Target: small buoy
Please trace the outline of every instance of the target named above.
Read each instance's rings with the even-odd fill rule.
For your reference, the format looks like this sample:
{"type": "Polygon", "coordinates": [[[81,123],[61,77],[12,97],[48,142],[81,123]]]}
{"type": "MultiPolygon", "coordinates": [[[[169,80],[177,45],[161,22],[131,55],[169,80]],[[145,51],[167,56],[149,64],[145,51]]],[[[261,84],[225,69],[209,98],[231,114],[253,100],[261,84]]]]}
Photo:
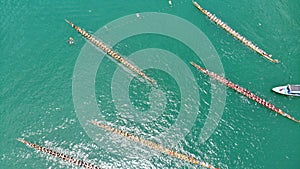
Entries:
{"type": "Polygon", "coordinates": [[[138,17],[139,19],[140,15],[139,13],[138,13],[136,13],[136,17],[138,17]]]}
{"type": "Polygon", "coordinates": [[[168,2],[171,7],[172,5],[172,1],[170,0],[168,2]]]}

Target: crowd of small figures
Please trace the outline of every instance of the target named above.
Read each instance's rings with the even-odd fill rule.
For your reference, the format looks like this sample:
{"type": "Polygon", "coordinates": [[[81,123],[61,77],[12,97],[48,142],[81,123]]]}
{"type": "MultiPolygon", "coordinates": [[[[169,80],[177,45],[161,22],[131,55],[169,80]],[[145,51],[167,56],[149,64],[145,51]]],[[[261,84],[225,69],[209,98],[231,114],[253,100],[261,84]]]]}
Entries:
{"type": "MultiPolygon", "coordinates": [[[[179,153],[171,149],[166,148],[156,143],[141,138],[121,130],[99,123],[96,121],[91,121],[92,124],[112,133],[117,134],[137,143],[139,143],[155,150],[173,157],[189,162],[193,164],[202,166],[211,169],[218,169],[207,163],[199,161],[192,156],[179,153]]],[[[233,89],[251,99],[273,111],[287,118],[296,122],[300,123],[300,120],[297,120],[284,112],[270,103],[260,98],[254,94],[247,90],[218,75],[203,68],[193,62],[191,62],[192,65],[202,72],[215,79],[228,87],[233,89]]],[[[140,70],[127,61],[122,57],[93,36],[79,27],[75,25],[70,21],[66,20],[66,22],[70,25],[83,36],[93,44],[98,47],[107,54],[121,63],[131,70],[135,72],[146,80],[152,83],[156,82],[140,70]]],[[[271,56],[248,40],[230,27],[214,15],[208,11],[204,9],[196,2],[192,1],[194,5],[212,21],[224,29],[233,36],[244,44],[272,62],[278,63],[278,60],[273,60],[271,56]]],[[[44,147],[28,142],[22,139],[16,139],[32,148],[45,153],[64,160],[65,161],[85,168],[92,169],[100,169],[99,167],[94,165],[72,157],[44,147]]]]}
{"type": "Polygon", "coordinates": [[[136,67],[134,66],[118,54],[108,47],[105,44],[98,40],[93,36],[84,30],[79,27],[75,25],[71,22],[67,20],[65,21],[70,25],[83,36],[93,44],[98,47],[107,54],[109,55],[124,65],[131,70],[135,72],[142,77],[148,81],[152,83],[156,83],[155,82],[152,78],[149,77],[144,73],[136,67]]]}
{"type": "Polygon", "coordinates": [[[99,127],[100,128],[110,132],[124,137],[130,140],[148,147],[160,152],[168,155],[172,157],[175,157],[184,161],[186,161],[196,165],[198,165],[211,169],[218,169],[207,163],[198,161],[198,160],[191,156],[179,153],[175,151],[164,147],[158,144],[153,142],[136,136],[127,132],[114,128],[111,127],[107,125],[105,125],[96,121],[91,121],[91,125],[92,124],[99,127]]]}
{"type": "Polygon", "coordinates": [[[59,158],[65,161],[79,166],[82,167],[89,169],[100,169],[100,167],[96,166],[93,164],[88,163],[83,161],[64,154],[38,145],[28,142],[22,139],[16,139],[19,141],[30,147],[42,152],[43,152],[57,158],[59,158]]]}
{"type": "Polygon", "coordinates": [[[295,118],[290,116],[289,114],[285,113],[280,109],[276,107],[272,104],[254,94],[246,89],[243,88],[238,85],[233,83],[225,78],[218,75],[213,72],[208,71],[208,70],[201,67],[193,62],[191,62],[192,65],[202,72],[215,79],[225,85],[231,88],[245,96],[251,99],[273,111],[293,121],[300,123],[300,120],[296,120],[295,118]]]}
{"type": "Polygon", "coordinates": [[[214,22],[229,33],[237,39],[239,40],[247,46],[255,51],[270,61],[276,63],[280,62],[279,61],[275,59],[271,59],[272,55],[268,54],[263,50],[258,47],[234,30],[225,23],[218,18],[214,15],[208,11],[202,8],[197,2],[193,1],[193,4],[204,14],[212,21],[214,22]]]}

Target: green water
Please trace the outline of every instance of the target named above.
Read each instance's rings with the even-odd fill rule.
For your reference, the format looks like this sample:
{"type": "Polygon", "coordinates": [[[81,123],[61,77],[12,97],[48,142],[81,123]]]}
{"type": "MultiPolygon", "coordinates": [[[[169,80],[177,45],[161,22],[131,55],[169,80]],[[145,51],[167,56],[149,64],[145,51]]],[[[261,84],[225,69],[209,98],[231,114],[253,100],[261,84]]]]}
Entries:
{"type": "MultiPolygon", "coordinates": [[[[217,1],[197,1],[205,8],[216,15],[235,29],[279,60],[279,64],[270,63],[237,41],[210,21],[194,7],[190,1],[173,1],[173,6],[169,8],[168,1],[154,1],[150,2],[134,1],[63,1],[59,2],[0,0],[1,37],[0,42],[1,71],[0,80],[0,129],[1,133],[0,152],[0,168],[71,168],[75,166],[35,151],[18,142],[15,138],[21,138],[94,163],[105,168],[196,168],[196,166],[157,152],[151,157],[139,161],[139,158],[123,158],[114,150],[108,150],[97,144],[88,136],[80,124],[74,108],[72,92],[72,80],[77,58],[86,41],[64,22],[65,17],[92,33],[112,21],[126,15],[145,12],[163,12],[183,18],[195,25],[208,37],[218,53],[227,78],[271,102],[299,120],[300,98],[287,97],[273,93],[270,89],[276,86],[300,83],[300,39],[300,2],[296,0],[244,1],[233,0],[217,1]],[[66,41],[70,37],[74,37],[76,43],[70,46],[66,41]]],[[[197,81],[201,98],[198,116],[190,132],[177,144],[175,149],[183,153],[191,154],[201,160],[222,168],[262,168],[295,169],[300,168],[300,129],[298,124],[281,117],[231,90],[227,89],[226,102],[222,118],[213,134],[205,143],[201,144],[198,137],[204,124],[211,97],[209,79],[189,65],[187,57],[194,54],[185,46],[171,38],[162,36],[145,34],[129,38],[117,44],[114,48],[125,56],[139,50],[151,47],[159,47],[174,53],[187,64],[197,81]]],[[[97,71],[95,92],[98,105],[107,121],[118,126],[126,127],[130,133],[148,138],[162,132],[175,123],[181,106],[179,85],[167,74],[158,70],[146,70],[153,78],[157,78],[162,91],[170,93],[166,97],[170,101],[165,112],[149,125],[137,124],[128,117],[120,115],[114,108],[109,86],[116,64],[105,58],[97,71]]],[[[133,105],[141,112],[149,109],[149,86],[134,78],[128,91],[133,105]]]]}

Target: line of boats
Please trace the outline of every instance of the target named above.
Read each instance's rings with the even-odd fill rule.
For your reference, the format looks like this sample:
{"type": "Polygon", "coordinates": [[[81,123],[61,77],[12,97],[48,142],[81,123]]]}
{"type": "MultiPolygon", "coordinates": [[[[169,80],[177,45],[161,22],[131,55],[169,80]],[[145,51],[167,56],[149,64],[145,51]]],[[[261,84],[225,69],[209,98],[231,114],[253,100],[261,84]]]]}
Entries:
{"type": "MultiPolygon", "coordinates": [[[[148,140],[141,138],[122,130],[116,129],[118,128],[113,128],[107,125],[105,125],[96,121],[90,121],[90,123],[98,127],[114,134],[116,134],[124,137],[125,138],[153,149],[160,152],[187,162],[204,167],[211,169],[218,169],[220,168],[216,168],[208,163],[198,161],[197,159],[189,155],[184,155],[186,154],[179,153],[171,149],[166,148],[158,144],[148,140]]],[[[99,169],[101,168],[93,164],[85,162],[82,160],[77,159],[73,157],[53,150],[24,140],[25,139],[17,139],[17,140],[34,149],[52,156],[63,160],[72,164],[74,164],[84,168],[91,169],[99,169]]]]}
{"type": "MultiPolygon", "coordinates": [[[[229,26],[220,19],[213,14],[208,11],[199,5],[196,1],[192,0],[193,3],[196,8],[209,18],[209,19],[222,28],[238,40],[242,42],[242,43],[256,52],[265,58],[274,63],[278,63],[279,61],[276,59],[272,59],[272,55],[268,53],[261,49],[236,31],[229,26]]],[[[285,86],[281,86],[273,88],[272,91],[273,91],[280,94],[292,96],[300,96],[300,85],[287,85],[285,86]]]]}
{"type": "MultiPolygon", "coordinates": [[[[130,140],[153,149],[162,153],[182,160],[190,163],[211,169],[218,169],[213,166],[207,163],[198,161],[197,159],[189,155],[186,155],[164,147],[163,146],[148,140],[139,137],[124,131],[103,124],[96,121],[90,121],[90,123],[98,127],[107,131],[124,137],[130,140]]],[[[193,62],[190,62],[196,69],[221,83],[243,95],[251,99],[269,109],[286,118],[295,122],[300,123],[300,120],[296,120],[295,118],[279,109],[274,105],[259,97],[251,92],[232,82],[223,77],[216,74],[205,69],[193,62]]],[[[68,24],[94,45],[110,56],[114,59],[122,64],[143,78],[151,83],[155,83],[155,80],[148,76],[135,66],[130,63],[125,59],[102,42],[84,30],[70,22],[71,21],[65,20],[68,24]]],[[[258,47],[230,27],[218,18],[215,15],[204,9],[196,2],[193,0],[194,7],[196,7],[212,21],[225,30],[234,37],[253,50],[258,53],[265,58],[274,63],[278,63],[278,60],[272,59],[272,55],[268,54],[263,50],[258,47]]],[[[28,142],[23,139],[17,139],[17,140],[34,149],[45,153],[57,158],[61,159],[65,161],[79,166],[84,168],[95,169],[99,169],[101,168],[93,164],[89,163],[83,161],[53,150],[28,142]]],[[[273,88],[272,90],[278,93],[293,96],[300,96],[300,85],[287,85],[273,88]]]]}

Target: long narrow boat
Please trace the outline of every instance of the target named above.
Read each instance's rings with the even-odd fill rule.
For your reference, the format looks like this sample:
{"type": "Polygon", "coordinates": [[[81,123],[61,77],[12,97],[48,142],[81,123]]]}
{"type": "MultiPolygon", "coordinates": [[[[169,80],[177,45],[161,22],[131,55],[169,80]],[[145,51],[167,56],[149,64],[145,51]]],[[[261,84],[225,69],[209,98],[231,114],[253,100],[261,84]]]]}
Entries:
{"type": "Polygon", "coordinates": [[[236,84],[235,84],[228,80],[223,77],[220,76],[201,67],[195,63],[194,62],[190,62],[192,65],[200,71],[209,76],[212,78],[216,79],[216,80],[230,88],[231,88],[241,94],[253,100],[258,103],[275,112],[295,122],[300,123],[300,120],[296,120],[295,118],[288,114],[284,112],[280,109],[276,107],[272,104],[259,97],[246,89],[243,88],[236,84]]]}
{"type": "Polygon", "coordinates": [[[114,128],[111,127],[107,125],[102,124],[96,121],[90,121],[90,123],[100,128],[110,132],[124,137],[132,141],[136,142],[153,149],[160,152],[168,155],[191,163],[197,165],[211,169],[218,169],[207,163],[198,161],[198,160],[191,156],[186,155],[182,154],[170,149],[164,147],[158,144],[151,141],[149,141],[133,135],[124,131],[114,128]]]}
{"type": "Polygon", "coordinates": [[[117,53],[108,47],[102,42],[99,40],[98,40],[93,36],[84,30],[79,27],[75,25],[71,22],[67,20],[65,20],[68,24],[81,34],[82,36],[88,40],[93,44],[116,60],[121,63],[128,68],[142,77],[148,81],[152,82],[150,83],[155,83],[155,80],[154,80],[149,77],[144,73],[136,67],[130,63],[122,57],[117,53]]]}
{"type": "Polygon", "coordinates": [[[78,159],[72,157],[47,148],[40,146],[39,145],[28,142],[22,139],[17,139],[17,140],[34,149],[45,153],[57,158],[59,158],[65,161],[79,166],[84,168],[91,169],[100,169],[100,167],[93,165],[95,164],[88,163],[78,159]]]}
{"type": "Polygon", "coordinates": [[[272,55],[268,54],[263,50],[258,47],[241,35],[218,18],[213,14],[201,7],[197,2],[193,0],[192,3],[193,1],[194,6],[198,9],[204,14],[212,21],[222,28],[234,37],[253,50],[258,53],[265,58],[272,62],[276,63],[280,62],[276,59],[271,59],[272,55]]]}

